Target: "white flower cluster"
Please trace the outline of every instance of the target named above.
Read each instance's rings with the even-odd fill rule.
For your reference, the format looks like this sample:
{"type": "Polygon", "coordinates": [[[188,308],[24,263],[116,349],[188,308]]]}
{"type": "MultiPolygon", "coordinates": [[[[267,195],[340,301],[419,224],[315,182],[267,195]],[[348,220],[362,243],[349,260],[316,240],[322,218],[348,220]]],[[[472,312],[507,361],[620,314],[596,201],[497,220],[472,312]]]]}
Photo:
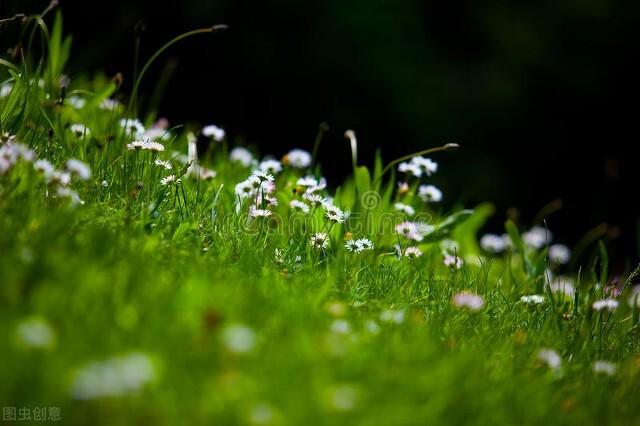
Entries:
{"type": "Polygon", "coordinates": [[[86,181],[91,177],[91,171],[89,166],[85,163],[76,159],[71,159],[67,161],[64,169],[58,171],[48,160],[42,159],[37,159],[34,151],[21,143],[16,142],[15,137],[11,136],[6,136],[7,141],[0,148],[0,175],[6,174],[20,162],[32,163],[34,169],[55,192],[58,197],[70,199],[73,204],[84,204],[77,193],[69,187],[74,176],[81,180],[86,181]]]}
{"type": "Polygon", "coordinates": [[[369,239],[365,238],[355,240],[351,239],[346,241],[345,247],[349,252],[356,253],[360,253],[364,251],[370,251],[374,249],[374,245],[369,239]]]}

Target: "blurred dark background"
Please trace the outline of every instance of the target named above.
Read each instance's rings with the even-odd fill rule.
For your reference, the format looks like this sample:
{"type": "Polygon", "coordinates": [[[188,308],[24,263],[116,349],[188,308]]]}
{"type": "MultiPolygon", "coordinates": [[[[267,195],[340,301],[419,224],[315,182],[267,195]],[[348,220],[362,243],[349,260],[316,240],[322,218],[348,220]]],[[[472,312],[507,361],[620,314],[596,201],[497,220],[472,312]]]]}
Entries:
{"type": "MultiPolygon", "coordinates": [[[[221,124],[231,136],[258,146],[262,153],[284,154],[291,147],[311,148],[321,120],[332,126],[321,147],[321,159],[326,174],[334,184],[349,173],[350,153],[343,135],[345,129],[355,129],[359,142],[361,163],[372,164],[375,149],[380,146],[385,160],[453,140],[463,146],[462,151],[434,156],[442,168],[433,181],[445,191],[446,206],[471,205],[488,200],[496,204],[496,214],[486,230],[500,232],[506,215],[516,216],[527,226],[543,206],[560,199],[563,207],[547,220],[558,241],[574,245],[588,230],[606,222],[614,258],[637,258],[639,209],[637,201],[636,132],[639,1],[581,0],[501,1],[495,0],[324,0],[320,1],[188,0],[165,2],[146,0],[78,1],[60,0],[66,31],[74,35],[70,72],[123,72],[126,90],[131,84],[136,33],[141,35],[141,57],[146,59],[169,38],[187,30],[223,22],[231,27],[223,34],[193,38],[171,49],[153,68],[141,91],[150,92],[163,71],[172,72],[159,111],[174,124],[189,121],[221,124]]],[[[0,0],[3,17],[16,12],[32,13],[43,9],[49,1],[0,0]]]]}

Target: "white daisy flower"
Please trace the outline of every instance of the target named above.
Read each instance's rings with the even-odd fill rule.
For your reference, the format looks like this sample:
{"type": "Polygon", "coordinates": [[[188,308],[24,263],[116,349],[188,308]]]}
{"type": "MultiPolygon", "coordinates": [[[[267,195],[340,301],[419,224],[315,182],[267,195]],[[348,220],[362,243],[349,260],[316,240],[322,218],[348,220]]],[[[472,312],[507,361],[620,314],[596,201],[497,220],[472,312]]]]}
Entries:
{"type": "Polygon", "coordinates": [[[230,155],[230,159],[231,161],[240,163],[243,167],[249,167],[252,163],[254,159],[252,153],[248,149],[241,147],[236,147],[231,150],[230,155]]]}
{"type": "Polygon", "coordinates": [[[310,244],[313,248],[318,249],[324,249],[328,248],[329,242],[329,238],[328,234],[324,233],[316,233],[310,237],[310,244]]]}
{"type": "Polygon", "coordinates": [[[226,133],[224,129],[220,128],[215,125],[208,125],[202,128],[202,134],[206,137],[212,138],[214,141],[218,142],[222,141],[225,137],[226,133]]]}
{"type": "Polygon", "coordinates": [[[309,167],[311,163],[312,158],[310,153],[304,150],[298,149],[293,149],[284,157],[283,162],[287,165],[291,167],[303,169],[309,167]]]}
{"type": "Polygon", "coordinates": [[[523,303],[530,305],[534,305],[543,304],[545,300],[544,296],[535,294],[533,295],[526,295],[521,297],[520,300],[523,303]]]}
{"type": "Polygon", "coordinates": [[[555,351],[551,349],[541,349],[538,353],[538,359],[546,364],[550,369],[555,370],[560,370],[562,363],[562,359],[559,354],[555,351]]]}
{"type": "Polygon", "coordinates": [[[553,237],[551,232],[544,228],[539,226],[533,226],[529,231],[525,232],[522,236],[523,241],[526,245],[535,249],[540,249],[546,245],[551,243],[553,237]]]}
{"type": "Polygon", "coordinates": [[[154,162],[155,165],[163,168],[167,170],[171,170],[173,168],[172,163],[168,161],[164,161],[159,159],[156,159],[154,162]]]}
{"type": "Polygon", "coordinates": [[[304,199],[310,202],[311,205],[315,207],[319,207],[324,205],[328,202],[325,198],[320,195],[311,193],[306,193],[302,195],[304,199]]]}
{"type": "Polygon", "coordinates": [[[609,361],[599,360],[600,361],[595,361],[592,367],[594,373],[598,374],[602,374],[610,376],[614,376],[617,370],[617,366],[609,361]]]}
{"type": "Polygon", "coordinates": [[[458,308],[463,309],[467,309],[471,311],[479,311],[484,305],[484,301],[482,297],[474,293],[464,291],[456,294],[453,298],[453,304],[458,308]]]}
{"type": "Polygon", "coordinates": [[[259,165],[259,169],[267,173],[273,174],[277,174],[282,171],[282,165],[279,161],[271,159],[266,159],[268,160],[263,160],[259,165]]]}
{"type": "Polygon", "coordinates": [[[66,167],[69,172],[77,174],[81,180],[88,180],[91,176],[91,171],[89,166],[85,163],[79,160],[75,159],[71,159],[66,162],[66,167]]]}
{"type": "Polygon", "coordinates": [[[416,166],[420,168],[422,172],[424,172],[427,176],[431,176],[432,174],[436,173],[438,168],[438,164],[429,158],[425,158],[421,156],[416,156],[411,159],[411,164],[416,166]]]}
{"type": "Polygon", "coordinates": [[[309,213],[310,209],[308,205],[306,203],[296,200],[292,200],[290,203],[290,207],[294,210],[299,211],[303,213],[309,213]]]}
{"type": "Polygon", "coordinates": [[[235,195],[241,199],[245,199],[253,196],[255,189],[252,182],[250,180],[246,180],[239,183],[235,186],[235,195]]]}
{"type": "Polygon", "coordinates": [[[160,143],[152,141],[145,141],[143,145],[142,149],[154,152],[163,152],[165,149],[164,145],[160,143]]]}
{"type": "Polygon", "coordinates": [[[360,251],[374,250],[374,246],[370,239],[365,238],[361,238],[356,241],[356,245],[359,247],[360,251]]]}
{"type": "Polygon", "coordinates": [[[272,215],[272,211],[264,209],[259,209],[252,206],[249,210],[249,213],[251,217],[257,218],[262,217],[268,217],[272,215]]]}
{"type": "Polygon", "coordinates": [[[357,253],[361,251],[360,248],[357,243],[356,240],[350,239],[352,240],[347,240],[345,243],[345,248],[350,252],[352,252],[357,253]]]}
{"type": "Polygon", "coordinates": [[[336,224],[341,224],[345,223],[345,215],[336,213],[328,211],[325,214],[325,218],[329,221],[336,224]]]}
{"type": "Polygon", "coordinates": [[[507,248],[507,244],[503,237],[495,234],[485,234],[480,240],[480,245],[483,250],[489,253],[495,254],[503,252],[507,248]]]}
{"type": "Polygon", "coordinates": [[[618,308],[619,304],[618,300],[612,299],[601,299],[603,300],[598,300],[593,303],[592,305],[593,309],[597,311],[601,311],[605,310],[611,312],[618,308]]]}
{"type": "Polygon", "coordinates": [[[560,244],[554,244],[549,247],[548,255],[551,262],[558,264],[566,264],[569,262],[571,255],[571,251],[567,246],[560,244]]]}
{"type": "Polygon", "coordinates": [[[402,212],[409,216],[413,216],[415,214],[415,210],[412,206],[398,202],[394,204],[395,211],[396,210],[402,212]]]}
{"type": "Polygon", "coordinates": [[[260,182],[273,182],[274,180],[274,176],[262,170],[254,170],[252,173],[252,177],[258,178],[260,182]]]}
{"type": "Polygon", "coordinates": [[[439,189],[432,185],[421,185],[418,189],[418,195],[423,202],[440,202],[443,197],[442,193],[439,189]]]}
{"type": "Polygon", "coordinates": [[[172,174],[161,179],[160,183],[164,186],[169,186],[177,184],[181,182],[181,180],[174,175],[172,174]]]}
{"type": "Polygon", "coordinates": [[[71,389],[71,394],[74,399],[87,400],[108,397],[122,396],[138,392],[146,385],[155,379],[156,371],[152,362],[146,354],[140,353],[132,353],[127,355],[108,359],[104,361],[91,363],[76,372],[71,389]]]}
{"type": "Polygon", "coordinates": [[[418,178],[421,177],[422,173],[422,169],[418,166],[414,164],[406,162],[403,162],[398,165],[398,171],[402,173],[408,174],[418,178]]]}
{"type": "Polygon", "coordinates": [[[445,266],[457,269],[460,270],[463,264],[463,260],[460,257],[447,254],[444,255],[444,260],[443,262],[445,266]]]}

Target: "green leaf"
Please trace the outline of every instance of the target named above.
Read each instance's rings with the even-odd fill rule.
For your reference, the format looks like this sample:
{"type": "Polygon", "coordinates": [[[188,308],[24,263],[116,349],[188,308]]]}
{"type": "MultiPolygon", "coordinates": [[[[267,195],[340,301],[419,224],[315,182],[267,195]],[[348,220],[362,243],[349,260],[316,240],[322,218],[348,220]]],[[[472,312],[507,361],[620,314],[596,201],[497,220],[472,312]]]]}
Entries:
{"type": "Polygon", "coordinates": [[[449,237],[453,230],[460,224],[464,222],[473,215],[474,211],[469,209],[467,209],[455,213],[447,217],[439,224],[435,228],[432,232],[424,237],[423,242],[428,243],[436,242],[449,237]]]}
{"type": "Polygon", "coordinates": [[[453,239],[459,244],[460,252],[466,255],[475,255],[480,253],[480,248],[477,242],[478,240],[478,232],[484,225],[490,216],[494,215],[495,209],[491,203],[483,203],[475,208],[472,215],[465,222],[460,224],[452,233],[453,239]]]}
{"type": "Polygon", "coordinates": [[[370,175],[369,171],[366,166],[360,166],[355,169],[355,181],[357,190],[359,195],[362,195],[370,189],[371,181],[370,175]]]}

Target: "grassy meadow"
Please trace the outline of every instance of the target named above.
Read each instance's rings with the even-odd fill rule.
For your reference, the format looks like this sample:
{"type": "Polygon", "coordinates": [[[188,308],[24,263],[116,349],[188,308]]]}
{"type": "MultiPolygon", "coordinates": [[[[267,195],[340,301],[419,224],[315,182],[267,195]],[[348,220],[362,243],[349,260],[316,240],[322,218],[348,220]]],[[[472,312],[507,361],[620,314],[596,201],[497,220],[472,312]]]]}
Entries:
{"type": "MultiPolygon", "coordinates": [[[[351,147],[353,172],[345,182],[326,182],[315,156],[322,147],[322,125],[316,140],[301,140],[287,152],[264,152],[264,147],[241,146],[224,129],[209,123],[174,123],[156,116],[144,66],[135,77],[132,93],[122,93],[119,79],[73,73],[65,67],[71,51],[71,38],[63,32],[61,19],[50,14],[23,18],[22,49],[0,58],[0,334],[0,397],[5,422],[84,424],[358,425],[531,424],[639,424],[640,368],[637,275],[631,266],[625,276],[612,280],[605,243],[587,239],[572,249],[554,240],[543,219],[527,225],[506,221],[504,234],[484,234],[482,225],[494,213],[491,204],[443,210],[442,201],[456,198],[429,183],[433,173],[447,175],[447,159],[458,147],[454,143],[430,149],[385,164],[378,155],[374,164],[363,165],[357,154],[357,132],[345,131],[345,143],[351,147]]],[[[218,26],[186,35],[215,37],[218,26]]]]}

